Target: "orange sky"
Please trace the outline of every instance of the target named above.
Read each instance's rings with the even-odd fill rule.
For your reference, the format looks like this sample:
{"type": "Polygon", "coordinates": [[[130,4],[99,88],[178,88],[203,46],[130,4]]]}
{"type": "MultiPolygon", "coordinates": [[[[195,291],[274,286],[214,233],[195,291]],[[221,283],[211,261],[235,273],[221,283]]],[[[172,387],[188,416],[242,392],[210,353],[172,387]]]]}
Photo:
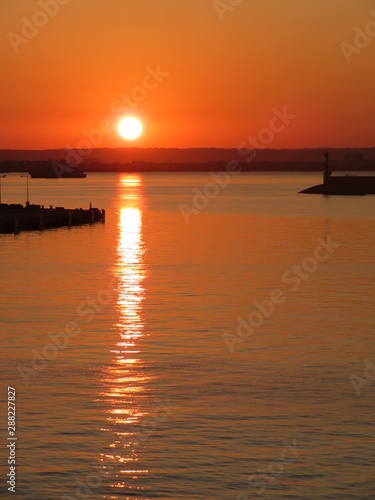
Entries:
{"type": "Polygon", "coordinates": [[[257,136],[262,129],[269,126],[275,108],[297,115],[295,119],[273,138],[268,147],[358,147],[375,146],[373,127],[375,112],[375,3],[370,0],[257,0],[168,0],[18,0],[0,3],[0,51],[3,67],[0,83],[1,99],[0,148],[42,148],[77,147],[85,137],[84,130],[99,129],[107,119],[104,133],[95,137],[97,147],[139,146],[144,147],[236,147],[249,136],[257,136]],[[145,130],[140,139],[129,143],[108,129],[126,112],[119,103],[130,95],[131,114],[142,118],[145,130]],[[365,47],[354,51],[349,65],[339,45],[344,41],[354,46],[355,26],[364,29],[373,20],[372,34],[365,47]],[[45,26],[37,27],[33,38],[25,38],[24,17],[45,26]],[[53,17],[42,13],[41,4],[48,4],[59,12],[53,17]],[[164,75],[156,78],[144,77],[159,66],[164,75]],[[240,3],[220,14],[220,5],[240,3]]]}

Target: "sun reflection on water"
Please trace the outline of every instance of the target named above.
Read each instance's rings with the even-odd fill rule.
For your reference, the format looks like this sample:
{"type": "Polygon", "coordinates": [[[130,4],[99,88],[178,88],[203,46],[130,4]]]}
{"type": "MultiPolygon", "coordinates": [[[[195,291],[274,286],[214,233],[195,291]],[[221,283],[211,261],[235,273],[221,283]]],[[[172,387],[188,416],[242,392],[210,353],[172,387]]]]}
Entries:
{"type": "Polygon", "coordinates": [[[125,491],[132,492],[132,498],[141,488],[134,481],[141,475],[148,474],[147,470],[136,466],[139,459],[139,444],[137,440],[137,428],[140,424],[141,417],[147,416],[144,403],[146,396],[146,386],[150,379],[145,373],[144,366],[141,356],[141,340],[144,335],[144,324],[142,314],[142,305],[145,291],[142,283],[145,277],[145,272],[143,258],[145,250],[142,235],[142,209],[141,178],[134,176],[123,176],[120,182],[120,192],[118,226],[117,256],[114,273],[118,281],[118,294],[117,303],[118,319],[114,326],[118,334],[118,340],[111,350],[114,357],[112,362],[106,369],[103,382],[105,389],[102,395],[106,405],[107,429],[102,429],[108,432],[112,440],[109,444],[110,452],[102,454],[101,459],[103,468],[108,477],[112,491],[111,495],[102,497],[116,499],[115,489],[125,491]]]}

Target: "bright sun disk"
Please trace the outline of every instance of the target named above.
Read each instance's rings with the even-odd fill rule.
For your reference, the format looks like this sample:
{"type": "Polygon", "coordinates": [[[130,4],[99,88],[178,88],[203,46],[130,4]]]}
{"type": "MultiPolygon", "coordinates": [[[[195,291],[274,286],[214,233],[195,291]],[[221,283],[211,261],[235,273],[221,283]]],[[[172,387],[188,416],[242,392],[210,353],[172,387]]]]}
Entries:
{"type": "Polygon", "coordinates": [[[140,136],[142,132],[142,124],[139,119],[132,117],[125,117],[119,121],[117,129],[120,135],[127,140],[133,140],[140,136]]]}

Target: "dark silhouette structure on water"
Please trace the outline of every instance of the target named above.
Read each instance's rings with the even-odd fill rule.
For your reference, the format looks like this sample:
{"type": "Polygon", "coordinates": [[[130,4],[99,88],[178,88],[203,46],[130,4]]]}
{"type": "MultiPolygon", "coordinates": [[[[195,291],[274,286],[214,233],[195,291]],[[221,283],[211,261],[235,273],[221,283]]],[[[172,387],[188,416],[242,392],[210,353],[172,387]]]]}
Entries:
{"type": "Polygon", "coordinates": [[[329,153],[327,152],[326,151],[325,156],[326,160],[324,176],[324,185],[328,184],[329,181],[332,173],[329,167],[329,153]]]}
{"type": "Polygon", "coordinates": [[[45,206],[26,204],[25,208],[22,204],[0,204],[0,233],[12,233],[16,234],[21,231],[28,230],[40,230],[65,226],[69,227],[78,225],[91,224],[98,222],[105,222],[105,209],[91,208],[91,202],[89,210],[79,209],[66,209],[63,207],[54,207],[45,208],[45,206]]]}
{"type": "Polygon", "coordinates": [[[317,185],[304,190],[299,193],[304,194],[313,194],[336,195],[360,195],[375,194],[375,176],[356,176],[352,175],[340,176],[333,176],[329,166],[329,153],[326,151],[325,156],[326,160],[323,178],[323,184],[317,185]]]}

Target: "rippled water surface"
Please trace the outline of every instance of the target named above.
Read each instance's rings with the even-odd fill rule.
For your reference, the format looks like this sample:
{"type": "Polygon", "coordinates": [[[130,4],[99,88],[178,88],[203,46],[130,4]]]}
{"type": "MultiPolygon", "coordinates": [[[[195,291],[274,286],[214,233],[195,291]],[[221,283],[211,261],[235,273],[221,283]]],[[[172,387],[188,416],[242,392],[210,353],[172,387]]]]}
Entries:
{"type": "MultiPolygon", "coordinates": [[[[374,499],[375,275],[375,197],[329,197],[298,195],[297,191],[319,182],[321,176],[306,174],[242,174],[220,189],[206,187],[212,180],[208,174],[163,174],[159,175],[91,174],[84,180],[31,180],[30,202],[77,207],[97,206],[106,209],[106,224],[0,236],[1,296],[1,401],[5,402],[7,385],[17,388],[17,498],[34,500],[81,499],[294,499],[374,499]],[[211,198],[195,198],[204,188],[211,198]]],[[[2,179],[3,203],[25,201],[25,178],[2,179]]],[[[1,499],[6,497],[6,410],[2,402],[1,499]]]]}

